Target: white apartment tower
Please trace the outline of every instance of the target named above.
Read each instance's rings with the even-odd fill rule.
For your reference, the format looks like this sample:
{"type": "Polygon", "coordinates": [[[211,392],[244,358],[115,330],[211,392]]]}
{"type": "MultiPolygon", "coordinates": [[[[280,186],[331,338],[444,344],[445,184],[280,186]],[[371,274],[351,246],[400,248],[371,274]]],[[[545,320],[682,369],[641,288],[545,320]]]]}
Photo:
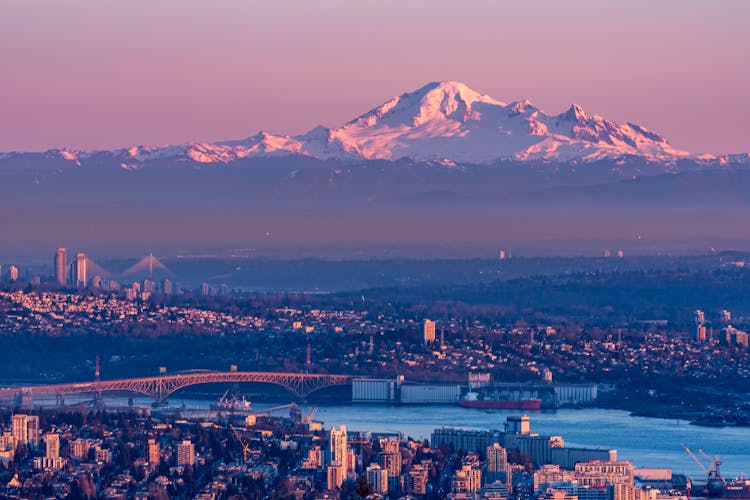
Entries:
{"type": "Polygon", "coordinates": [[[330,463],[340,465],[345,474],[348,469],[348,453],[347,430],[345,425],[341,425],[339,429],[333,427],[330,432],[329,441],[329,445],[330,463]]]}

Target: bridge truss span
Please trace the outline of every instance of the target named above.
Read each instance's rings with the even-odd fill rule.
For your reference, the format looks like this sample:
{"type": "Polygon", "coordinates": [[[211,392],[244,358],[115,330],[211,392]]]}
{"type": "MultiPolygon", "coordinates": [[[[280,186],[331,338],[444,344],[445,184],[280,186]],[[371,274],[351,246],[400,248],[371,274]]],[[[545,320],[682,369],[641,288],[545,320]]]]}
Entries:
{"type": "Polygon", "coordinates": [[[34,386],[0,389],[0,397],[15,396],[23,392],[33,396],[63,396],[73,394],[113,392],[130,392],[143,394],[152,397],[158,402],[162,402],[171,394],[187,386],[214,383],[264,383],[282,386],[298,397],[303,399],[311,393],[326,387],[349,384],[351,379],[346,375],[267,372],[219,372],[207,371],[148,377],[63,384],[34,386]]]}

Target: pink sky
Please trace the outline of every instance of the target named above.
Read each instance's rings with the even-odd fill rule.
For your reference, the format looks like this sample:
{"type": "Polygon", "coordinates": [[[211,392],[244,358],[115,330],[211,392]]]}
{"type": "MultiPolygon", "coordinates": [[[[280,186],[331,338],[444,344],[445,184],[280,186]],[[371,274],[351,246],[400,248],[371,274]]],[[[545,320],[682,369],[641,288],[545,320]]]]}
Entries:
{"type": "Polygon", "coordinates": [[[277,133],[300,133],[317,124],[338,126],[390,98],[434,80],[457,80],[505,102],[527,97],[550,113],[562,112],[571,102],[581,103],[588,111],[619,122],[633,121],[665,135],[674,146],[697,152],[717,153],[750,151],[750,33],[750,2],[746,0],[696,1],[691,0],[606,2],[599,0],[548,1],[336,0],[315,1],[185,0],[130,0],[126,2],[26,0],[0,3],[0,151],[57,148],[105,148],[231,139],[249,136],[261,129],[277,133]]]}

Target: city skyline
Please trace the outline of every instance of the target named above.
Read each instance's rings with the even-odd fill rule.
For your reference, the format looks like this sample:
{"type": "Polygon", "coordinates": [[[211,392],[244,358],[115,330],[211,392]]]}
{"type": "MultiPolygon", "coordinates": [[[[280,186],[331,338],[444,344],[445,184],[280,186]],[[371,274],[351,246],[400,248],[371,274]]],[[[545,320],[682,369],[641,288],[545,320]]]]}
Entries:
{"type": "Polygon", "coordinates": [[[137,0],[126,2],[18,0],[0,3],[0,187],[0,498],[179,500],[750,500],[750,324],[750,98],[749,1],[470,0],[263,1],[137,0]]]}

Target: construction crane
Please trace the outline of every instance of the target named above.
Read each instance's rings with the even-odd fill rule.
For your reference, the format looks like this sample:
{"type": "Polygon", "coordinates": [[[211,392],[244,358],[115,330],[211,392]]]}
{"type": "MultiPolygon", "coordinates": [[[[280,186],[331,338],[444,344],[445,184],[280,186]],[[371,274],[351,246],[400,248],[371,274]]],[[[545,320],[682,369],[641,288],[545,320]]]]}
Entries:
{"type": "Polygon", "coordinates": [[[315,416],[318,411],[318,407],[314,407],[307,415],[303,417],[302,422],[306,424],[308,424],[312,422],[315,416]]]}
{"type": "Polygon", "coordinates": [[[250,449],[249,445],[243,440],[235,428],[229,423],[229,427],[232,431],[235,437],[242,447],[243,457],[243,463],[247,463],[247,455],[250,449]]]}
{"type": "Polygon", "coordinates": [[[685,444],[681,444],[685,451],[706,474],[710,474],[709,470],[698,458],[685,444]]]}
{"type": "Polygon", "coordinates": [[[266,416],[270,417],[273,412],[280,411],[286,409],[291,409],[296,407],[297,406],[294,402],[289,404],[283,405],[270,408],[260,412],[257,412],[256,415],[261,416],[266,416]]]}
{"type": "Polygon", "coordinates": [[[688,454],[699,466],[707,475],[706,483],[703,492],[704,496],[709,497],[721,497],[725,487],[725,481],[720,473],[720,469],[721,461],[718,456],[713,459],[708,456],[703,450],[698,450],[701,455],[709,461],[708,467],[702,462],[697,457],[686,445],[682,444],[682,446],[688,454]]]}

